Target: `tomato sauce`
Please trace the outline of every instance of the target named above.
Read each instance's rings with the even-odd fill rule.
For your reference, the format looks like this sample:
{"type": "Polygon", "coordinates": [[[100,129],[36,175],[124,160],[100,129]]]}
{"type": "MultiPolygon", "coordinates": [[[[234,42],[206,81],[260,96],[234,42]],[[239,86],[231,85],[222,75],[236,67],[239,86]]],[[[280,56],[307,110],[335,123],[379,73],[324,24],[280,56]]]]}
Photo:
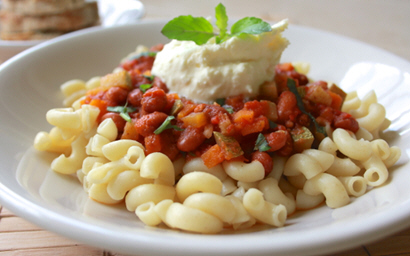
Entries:
{"type": "MultiPolygon", "coordinates": [[[[265,172],[269,173],[273,166],[272,155],[289,156],[308,147],[314,147],[317,143],[306,143],[305,139],[295,139],[301,134],[312,133],[312,140],[318,141],[325,136],[318,136],[317,126],[329,126],[334,129],[342,128],[355,133],[359,128],[357,121],[349,114],[340,111],[343,100],[341,96],[329,90],[327,83],[320,81],[310,83],[306,76],[297,72],[290,62],[277,65],[273,82],[261,86],[261,95],[254,98],[246,98],[242,94],[218,100],[211,104],[197,103],[173,93],[169,93],[165,84],[157,77],[149,76],[155,58],[153,54],[125,61],[120,66],[130,74],[132,87],[128,88],[121,87],[99,88],[89,91],[82,103],[94,105],[100,109],[99,123],[106,118],[112,118],[118,129],[119,134],[118,139],[133,139],[142,143],[146,149],[146,153],[163,152],[173,161],[183,154],[188,159],[194,156],[202,158],[209,168],[227,160],[260,161],[265,168],[265,172]],[[128,111],[129,120],[125,120],[120,114],[107,110],[109,107],[120,106],[131,107],[132,111],[128,111]],[[300,109],[296,95],[289,88],[287,82],[289,78],[295,81],[297,91],[301,98],[304,109],[300,109]]],[[[162,49],[162,44],[149,49],[154,52],[162,49]]]]}

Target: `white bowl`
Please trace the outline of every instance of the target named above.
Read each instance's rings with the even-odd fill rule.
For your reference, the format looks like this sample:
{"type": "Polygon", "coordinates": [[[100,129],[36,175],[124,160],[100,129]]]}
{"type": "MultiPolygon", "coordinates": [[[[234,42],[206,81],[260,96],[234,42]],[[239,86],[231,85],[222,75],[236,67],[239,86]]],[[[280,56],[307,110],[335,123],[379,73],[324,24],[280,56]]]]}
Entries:
{"type": "Polygon", "coordinates": [[[353,247],[376,240],[405,228],[410,225],[410,172],[408,160],[410,135],[410,63],[398,57],[376,48],[347,38],[304,27],[290,26],[285,35],[292,42],[283,55],[283,61],[305,61],[311,63],[311,75],[313,79],[332,80],[348,90],[357,89],[361,95],[372,89],[376,91],[381,103],[386,106],[388,116],[392,121],[392,126],[383,136],[390,144],[399,146],[404,153],[396,166],[392,168],[389,182],[384,186],[372,190],[344,207],[333,210],[324,206],[310,211],[297,213],[289,218],[285,227],[248,232],[211,235],[192,234],[165,229],[145,227],[133,213],[127,212],[123,206],[112,207],[99,204],[89,199],[76,179],[70,176],[63,176],[50,171],[49,164],[54,155],[37,152],[32,147],[33,140],[37,132],[51,129],[44,117],[48,109],[62,106],[62,96],[59,90],[59,85],[70,79],[77,78],[86,80],[94,76],[107,74],[117,66],[120,60],[140,44],[150,46],[168,40],[159,33],[165,22],[143,22],[143,23],[110,28],[93,28],[69,34],[43,43],[15,56],[0,66],[0,141],[1,145],[0,164],[0,203],[16,214],[39,226],[80,242],[122,253],[145,255],[265,255],[307,255],[332,252],[353,247]]]}

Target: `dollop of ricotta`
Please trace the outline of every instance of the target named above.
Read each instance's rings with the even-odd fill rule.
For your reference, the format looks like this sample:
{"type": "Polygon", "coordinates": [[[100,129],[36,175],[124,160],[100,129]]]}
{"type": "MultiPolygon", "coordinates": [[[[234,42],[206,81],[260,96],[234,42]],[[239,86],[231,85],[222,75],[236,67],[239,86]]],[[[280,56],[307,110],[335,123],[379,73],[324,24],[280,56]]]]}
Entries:
{"type": "Polygon", "coordinates": [[[273,80],[275,72],[275,67],[279,62],[283,51],[289,44],[288,40],[282,36],[282,32],[286,29],[288,24],[287,19],[272,25],[272,31],[244,37],[232,37],[218,45],[212,39],[203,45],[197,45],[191,41],[183,41],[173,40],[164,47],[156,56],[152,70],[152,74],[162,79],[170,90],[197,102],[211,102],[217,99],[241,94],[252,97],[258,94],[259,87],[263,82],[273,80]]]}

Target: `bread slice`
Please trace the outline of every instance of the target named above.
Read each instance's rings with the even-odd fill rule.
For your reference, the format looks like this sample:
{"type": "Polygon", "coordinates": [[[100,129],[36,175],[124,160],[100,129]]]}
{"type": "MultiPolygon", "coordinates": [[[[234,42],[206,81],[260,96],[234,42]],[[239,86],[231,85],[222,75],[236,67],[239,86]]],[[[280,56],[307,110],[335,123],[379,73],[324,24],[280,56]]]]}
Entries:
{"type": "Polygon", "coordinates": [[[85,4],[85,0],[2,0],[2,9],[6,10],[13,13],[21,15],[45,15],[61,13],[66,11],[71,10],[77,9],[83,7],[85,4]]]}
{"type": "Polygon", "coordinates": [[[98,7],[96,2],[87,2],[83,7],[63,12],[58,14],[48,15],[31,15],[27,16],[16,14],[7,10],[1,10],[0,13],[1,28],[2,34],[21,33],[46,32],[56,32],[63,33],[94,25],[98,22],[99,18],[98,11],[98,7]]]}

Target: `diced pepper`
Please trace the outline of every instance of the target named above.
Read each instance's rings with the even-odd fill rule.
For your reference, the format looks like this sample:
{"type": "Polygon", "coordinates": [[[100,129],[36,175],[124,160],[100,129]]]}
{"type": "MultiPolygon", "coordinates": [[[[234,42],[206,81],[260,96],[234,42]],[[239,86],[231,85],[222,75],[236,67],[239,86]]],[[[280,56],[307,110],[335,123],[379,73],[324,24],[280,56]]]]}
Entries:
{"type": "Polygon", "coordinates": [[[186,116],[181,119],[183,121],[184,125],[184,127],[193,126],[191,127],[199,128],[205,126],[208,122],[207,116],[206,114],[202,112],[199,112],[197,113],[194,112],[186,116]]]}
{"type": "Polygon", "coordinates": [[[252,123],[254,118],[254,112],[251,110],[245,109],[241,109],[233,115],[233,121],[236,123],[252,123]]]}

